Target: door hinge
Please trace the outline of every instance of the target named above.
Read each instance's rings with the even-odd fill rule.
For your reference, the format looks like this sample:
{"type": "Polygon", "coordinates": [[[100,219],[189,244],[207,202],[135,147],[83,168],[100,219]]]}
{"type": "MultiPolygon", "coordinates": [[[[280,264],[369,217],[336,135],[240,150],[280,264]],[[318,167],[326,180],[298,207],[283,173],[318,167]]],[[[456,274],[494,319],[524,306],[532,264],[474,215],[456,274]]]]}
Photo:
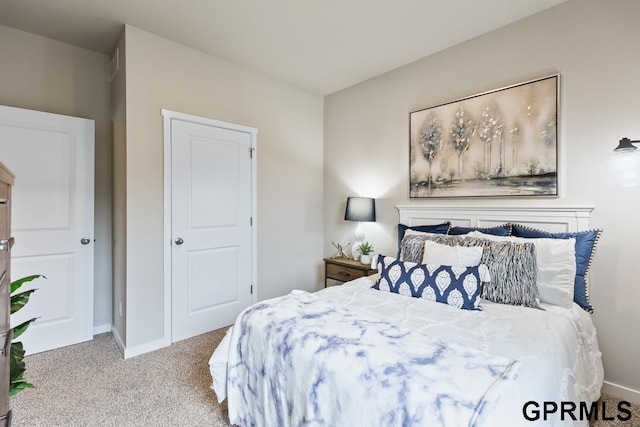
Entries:
{"type": "Polygon", "coordinates": [[[250,289],[251,294],[253,294],[253,284],[252,286],[251,284],[250,289]]]}
{"type": "Polygon", "coordinates": [[[250,226],[253,226],[253,219],[254,218],[250,217],[250,226]]]}
{"type": "Polygon", "coordinates": [[[249,148],[249,152],[250,158],[253,158],[253,155],[255,148],[249,148]]]}

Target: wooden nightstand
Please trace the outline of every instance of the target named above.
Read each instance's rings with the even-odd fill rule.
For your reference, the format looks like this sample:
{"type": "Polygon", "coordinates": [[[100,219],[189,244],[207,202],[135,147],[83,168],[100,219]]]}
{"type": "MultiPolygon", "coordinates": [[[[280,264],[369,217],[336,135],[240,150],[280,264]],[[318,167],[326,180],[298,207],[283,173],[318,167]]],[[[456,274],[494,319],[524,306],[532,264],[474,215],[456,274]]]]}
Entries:
{"type": "Polygon", "coordinates": [[[331,279],[343,282],[349,281],[357,278],[371,275],[377,273],[377,269],[371,269],[370,264],[362,264],[361,262],[343,258],[324,258],[325,266],[325,289],[327,286],[327,279],[331,279]]]}

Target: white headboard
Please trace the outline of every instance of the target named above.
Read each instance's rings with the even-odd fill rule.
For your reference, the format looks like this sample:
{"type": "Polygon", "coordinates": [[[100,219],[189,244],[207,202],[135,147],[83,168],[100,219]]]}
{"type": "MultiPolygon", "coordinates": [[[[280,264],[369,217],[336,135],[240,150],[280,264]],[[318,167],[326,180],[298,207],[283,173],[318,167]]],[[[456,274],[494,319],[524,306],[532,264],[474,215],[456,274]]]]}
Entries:
{"type": "Polygon", "coordinates": [[[564,206],[560,205],[508,207],[494,206],[451,206],[447,207],[422,205],[398,205],[399,217],[399,223],[410,226],[435,224],[450,220],[453,226],[478,227],[491,227],[509,222],[521,224],[551,232],[571,232],[588,230],[590,214],[594,208],[593,206],[564,206]]]}

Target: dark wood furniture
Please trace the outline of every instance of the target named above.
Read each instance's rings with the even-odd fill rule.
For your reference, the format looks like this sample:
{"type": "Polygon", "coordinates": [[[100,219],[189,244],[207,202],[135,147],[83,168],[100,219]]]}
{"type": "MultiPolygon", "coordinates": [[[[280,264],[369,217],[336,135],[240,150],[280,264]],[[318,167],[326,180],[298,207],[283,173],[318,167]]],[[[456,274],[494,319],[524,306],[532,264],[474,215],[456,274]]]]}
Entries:
{"type": "Polygon", "coordinates": [[[324,258],[325,266],[325,287],[327,287],[327,280],[330,279],[336,280],[342,282],[346,282],[357,278],[371,275],[377,273],[377,269],[371,269],[370,264],[362,264],[361,262],[343,258],[324,258]]]}
{"type": "Polygon", "coordinates": [[[10,236],[10,216],[11,208],[10,204],[11,188],[14,182],[14,175],[0,162],[0,347],[0,392],[0,427],[11,426],[11,413],[9,403],[9,354],[12,337],[10,329],[10,250],[14,240],[10,236]]]}

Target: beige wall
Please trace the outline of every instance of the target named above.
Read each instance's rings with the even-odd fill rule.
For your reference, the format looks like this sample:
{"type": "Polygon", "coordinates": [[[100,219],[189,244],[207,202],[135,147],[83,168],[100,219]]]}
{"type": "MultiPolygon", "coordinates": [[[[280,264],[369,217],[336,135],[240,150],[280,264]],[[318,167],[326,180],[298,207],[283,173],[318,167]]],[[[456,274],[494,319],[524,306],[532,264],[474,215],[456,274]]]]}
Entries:
{"type": "Polygon", "coordinates": [[[111,266],[111,136],[109,58],[105,55],[0,25],[0,56],[2,64],[0,74],[0,104],[16,107],[86,118],[95,119],[95,256],[94,327],[110,328],[111,322],[112,279],[111,266]]]}
{"type": "Polygon", "coordinates": [[[258,300],[285,294],[295,288],[314,290],[320,286],[323,231],[322,205],[323,199],[323,98],[130,26],[126,26],[126,222],[127,253],[126,258],[126,347],[138,346],[163,338],[163,142],[161,108],[258,128],[257,144],[258,194],[258,300]]]}
{"type": "Polygon", "coordinates": [[[332,254],[331,240],[352,240],[353,225],[342,220],[346,197],[352,194],[377,197],[378,222],[367,225],[368,237],[380,252],[394,253],[396,244],[394,227],[397,222],[396,204],[408,202],[408,144],[409,112],[512,84],[555,73],[561,73],[561,107],[559,127],[560,159],[560,198],[545,200],[429,200],[428,204],[594,204],[591,226],[605,229],[591,271],[591,300],[596,310],[593,319],[598,329],[605,370],[605,380],[640,392],[640,343],[636,329],[640,322],[640,286],[635,267],[640,252],[637,217],[640,210],[640,188],[607,188],[598,175],[601,163],[623,136],[640,139],[638,70],[640,66],[638,51],[640,3],[634,0],[571,0],[554,8],[334,94],[325,98],[324,196],[325,255],[332,254]]]}

